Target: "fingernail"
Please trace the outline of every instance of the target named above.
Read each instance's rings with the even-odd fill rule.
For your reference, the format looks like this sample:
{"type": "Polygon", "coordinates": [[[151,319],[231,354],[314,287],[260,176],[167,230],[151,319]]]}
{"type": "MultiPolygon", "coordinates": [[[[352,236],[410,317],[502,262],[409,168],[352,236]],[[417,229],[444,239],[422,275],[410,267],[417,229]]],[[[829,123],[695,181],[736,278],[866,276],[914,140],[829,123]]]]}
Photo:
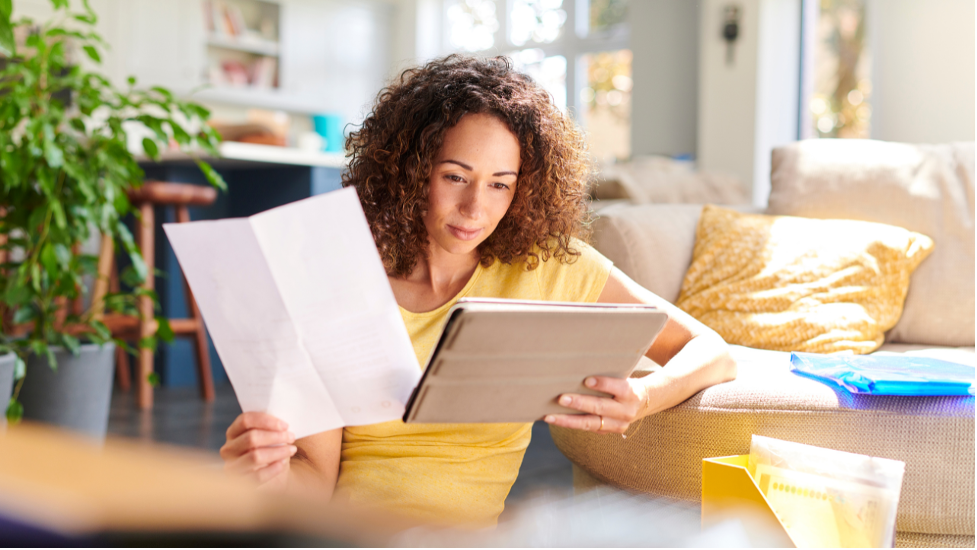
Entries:
{"type": "Polygon", "coordinates": [[[290,445],[289,448],[290,454],[295,454],[297,451],[297,447],[293,445],[290,445]]]}
{"type": "Polygon", "coordinates": [[[596,379],[591,377],[592,378],[587,378],[585,381],[585,385],[589,387],[595,387],[597,383],[596,379]]]}
{"type": "Polygon", "coordinates": [[[572,400],[569,396],[564,395],[560,397],[559,402],[561,405],[566,406],[570,404],[572,400]]]}
{"type": "Polygon", "coordinates": [[[286,430],[288,429],[288,425],[286,422],[279,420],[279,429],[282,430],[286,430]]]}
{"type": "Polygon", "coordinates": [[[293,432],[290,431],[286,433],[287,441],[290,443],[294,442],[296,438],[293,432]]]}
{"type": "Polygon", "coordinates": [[[555,421],[555,417],[552,415],[548,415],[544,417],[544,421],[547,423],[552,423],[555,421]]]}

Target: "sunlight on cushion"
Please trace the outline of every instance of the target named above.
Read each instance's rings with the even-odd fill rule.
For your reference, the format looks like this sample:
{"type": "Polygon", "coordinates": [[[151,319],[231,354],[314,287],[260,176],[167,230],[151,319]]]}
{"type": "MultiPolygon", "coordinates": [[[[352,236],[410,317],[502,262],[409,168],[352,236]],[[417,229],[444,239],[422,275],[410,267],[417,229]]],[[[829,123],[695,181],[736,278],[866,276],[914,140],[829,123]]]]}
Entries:
{"type": "Polygon", "coordinates": [[[784,216],[749,215],[711,205],[704,207],[698,226],[692,264],[687,272],[676,305],[716,331],[731,344],[771,350],[828,353],[850,350],[860,354],[873,351],[883,343],[884,333],[895,325],[901,314],[912,272],[933,249],[933,241],[924,235],[884,224],[845,220],[821,220],[784,216]]]}

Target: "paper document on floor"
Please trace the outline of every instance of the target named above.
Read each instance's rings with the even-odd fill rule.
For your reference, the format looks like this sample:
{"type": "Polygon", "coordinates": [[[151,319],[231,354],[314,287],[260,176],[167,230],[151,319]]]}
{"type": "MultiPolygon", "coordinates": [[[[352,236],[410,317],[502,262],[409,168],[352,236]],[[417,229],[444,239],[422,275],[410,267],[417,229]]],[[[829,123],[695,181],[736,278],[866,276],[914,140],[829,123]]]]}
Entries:
{"type": "Polygon", "coordinates": [[[296,202],[246,218],[163,225],[202,313],[206,325],[244,411],[263,411],[283,419],[298,438],[346,425],[362,425],[398,419],[422,373],[355,191],[349,188],[296,202]]]}

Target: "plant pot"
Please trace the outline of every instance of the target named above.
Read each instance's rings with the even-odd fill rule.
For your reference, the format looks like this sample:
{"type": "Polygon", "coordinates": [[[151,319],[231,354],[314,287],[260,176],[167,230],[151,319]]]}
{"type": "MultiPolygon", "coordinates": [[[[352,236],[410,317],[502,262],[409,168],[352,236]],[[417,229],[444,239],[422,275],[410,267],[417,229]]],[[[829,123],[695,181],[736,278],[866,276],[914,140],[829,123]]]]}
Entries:
{"type": "Polygon", "coordinates": [[[5,411],[12,393],[14,380],[14,374],[16,354],[12,352],[0,356],[0,406],[0,424],[5,423],[5,411]]]}
{"type": "Polygon", "coordinates": [[[26,376],[19,397],[24,409],[24,419],[48,423],[88,435],[100,441],[104,439],[107,431],[114,367],[114,344],[108,343],[102,346],[95,344],[82,345],[78,357],[61,348],[56,348],[57,369],[52,369],[44,356],[30,355],[26,365],[26,376]]]}

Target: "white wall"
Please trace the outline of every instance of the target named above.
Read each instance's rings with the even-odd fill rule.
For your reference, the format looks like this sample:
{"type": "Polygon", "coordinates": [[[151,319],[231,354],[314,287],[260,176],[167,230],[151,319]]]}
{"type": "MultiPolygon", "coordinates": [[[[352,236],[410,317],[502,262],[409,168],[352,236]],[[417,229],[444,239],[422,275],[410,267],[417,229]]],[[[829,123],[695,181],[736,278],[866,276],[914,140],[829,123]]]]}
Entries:
{"type": "Polygon", "coordinates": [[[441,30],[442,26],[442,0],[392,0],[394,9],[390,58],[391,62],[390,77],[396,76],[405,69],[421,64],[442,54],[441,30]]]}
{"type": "MultiPolygon", "coordinates": [[[[120,11],[116,4],[118,0],[90,0],[90,5],[98,15],[98,20],[95,29],[112,47],[103,53],[100,71],[119,85],[125,84],[125,77],[123,73],[123,57],[117,46],[125,29],[122,23],[120,11]]],[[[16,0],[13,4],[13,13],[12,20],[16,21],[22,17],[28,17],[38,24],[46,22],[53,14],[50,0],[16,0]]],[[[78,56],[85,67],[91,65],[86,56],[79,52],[78,56]]],[[[76,8],[80,7],[75,3],[76,8]]]]}
{"type": "MultiPolygon", "coordinates": [[[[281,31],[280,90],[276,92],[209,89],[191,97],[216,107],[232,119],[234,110],[242,111],[249,106],[303,113],[332,112],[341,114],[344,121],[358,123],[389,75],[393,50],[393,16],[396,6],[382,0],[281,0],[281,31]]],[[[141,86],[163,85],[180,94],[188,94],[204,83],[206,38],[200,0],[92,0],[91,4],[99,16],[98,30],[111,46],[104,56],[100,70],[121,87],[129,75],[136,76],[141,86]]],[[[15,17],[26,15],[43,22],[51,15],[50,0],[16,0],[15,17]]]]}
{"type": "Polygon", "coordinates": [[[752,191],[753,203],[758,206],[765,206],[770,192],[771,149],[798,140],[798,104],[800,80],[801,0],[760,0],[756,101],[756,113],[752,191]]]}
{"type": "Polygon", "coordinates": [[[283,3],[282,38],[282,90],[298,103],[310,105],[341,114],[345,122],[360,123],[372,103],[376,94],[386,82],[391,64],[392,15],[394,10],[387,4],[376,2],[355,2],[347,0],[291,0],[283,3]]]}
{"type": "Polygon", "coordinates": [[[697,148],[698,87],[699,83],[699,0],[640,0],[629,4],[629,18],[631,25],[628,45],[633,54],[632,70],[633,84],[631,147],[633,155],[661,154],[666,155],[694,154],[697,148]]]}
{"type": "Polygon", "coordinates": [[[796,140],[800,52],[800,0],[740,0],[740,31],[734,47],[733,63],[726,62],[726,44],[721,33],[727,0],[702,0],[699,63],[698,164],[701,169],[728,173],[739,178],[752,187],[753,204],[765,206],[769,190],[770,152],[774,147],[796,140]]]}
{"type": "Polygon", "coordinates": [[[726,64],[726,44],[721,35],[725,5],[730,3],[726,0],[702,0],[700,14],[699,79],[698,138],[697,164],[700,169],[725,172],[735,176],[746,182],[752,182],[754,171],[754,139],[756,124],[756,101],[760,0],[741,0],[737,2],[740,8],[740,32],[735,45],[733,64],[726,64]]]}
{"type": "Polygon", "coordinates": [[[871,132],[873,138],[890,141],[921,142],[974,141],[975,135],[975,0],[876,0],[869,3],[868,31],[873,62],[871,78],[873,82],[871,132]]]}

